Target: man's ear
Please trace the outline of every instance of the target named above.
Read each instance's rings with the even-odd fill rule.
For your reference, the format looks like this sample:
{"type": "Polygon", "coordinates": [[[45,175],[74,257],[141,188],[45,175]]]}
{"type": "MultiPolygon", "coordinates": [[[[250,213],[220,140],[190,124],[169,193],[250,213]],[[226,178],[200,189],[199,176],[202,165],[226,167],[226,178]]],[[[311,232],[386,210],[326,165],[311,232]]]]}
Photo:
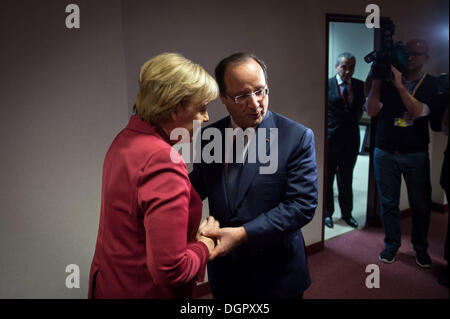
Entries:
{"type": "Polygon", "coordinates": [[[220,93],[219,96],[222,103],[223,104],[225,105],[226,96],[224,96],[224,95],[220,93]]]}

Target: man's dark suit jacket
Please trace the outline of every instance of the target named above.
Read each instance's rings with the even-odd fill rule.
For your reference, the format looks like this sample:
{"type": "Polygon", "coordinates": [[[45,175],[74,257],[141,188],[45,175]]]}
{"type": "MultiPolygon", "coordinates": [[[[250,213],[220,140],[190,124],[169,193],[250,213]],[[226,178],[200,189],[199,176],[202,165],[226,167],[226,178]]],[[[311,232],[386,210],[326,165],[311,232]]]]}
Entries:
{"type": "MultiPolygon", "coordinates": [[[[318,193],[317,184],[317,173],[313,131],[281,115],[269,111],[258,128],[266,128],[266,153],[270,143],[269,128],[278,128],[278,168],[275,174],[259,174],[260,162],[248,163],[248,156],[241,174],[238,189],[237,204],[232,207],[227,196],[223,163],[196,163],[189,178],[202,199],[208,197],[210,214],[219,221],[221,227],[233,227],[244,226],[249,240],[236,248],[226,256],[218,257],[208,264],[208,277],[214,298],[246,297],[251,298],[297,298],[310,284],[304,240],[300,229],[312,220],[317,204],[318,193]]],[[[220,130],[224,139],[225,128],[230,127],[229,116],[209,126],[220,130]]],[[[257,143],[259,131],[257,132],[250,143],[257,143]]]]}
{"type": "Polygon", "coordinates": [[[352,78],[351,83],[353,94],[353,99],[346,112],[345,104],[341,96],[336,77],[333,77],[328,80],[328,143],[332,144],[348,142],[351,143],[356,143],[357,150],[359,146],[359,139],[360,137],[358,124],[363,114],[363,106],[365,102],[364,89],[364,83],[357,79],[352,78]]]}

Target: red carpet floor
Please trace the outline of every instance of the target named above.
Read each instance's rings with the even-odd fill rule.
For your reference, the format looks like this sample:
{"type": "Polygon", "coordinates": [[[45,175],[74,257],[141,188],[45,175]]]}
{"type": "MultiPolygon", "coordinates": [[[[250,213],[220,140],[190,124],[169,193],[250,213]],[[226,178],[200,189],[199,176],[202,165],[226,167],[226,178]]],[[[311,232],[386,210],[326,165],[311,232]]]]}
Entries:
{"type": "MultiPolygon", "coordinates": [[[[443,257],[448,214],[432,212],[429,236],[429,253],[433,263],[430,269],[423,269],[415,264],[415,253],[410,245],[411,217],[404,218],[401,222],[402,240],[402,245],[393,264],[385,264],[378,260],[378,256],[384,247],[384,232],[382,228],[368,228],[351,232],[325,241],[325,249],[308,257],[309,265],[312,281],[310,288],[304,294],[304,299],[449,299],[449,290],[437,282],[439,271],[445,267],[446,263],[443,257]],[[366,287],[366,267],[370,264],[379,265],[380,287],[370,289],[366,287]]],[[[207,293],[199,299],[212,299],[211,293],[207,293]]]]}
{"type": "Polygon", "coordinates": [[[401,220],[402,245],[393,264],[385,264],[378,260],[378,256],[384,247],[384,232],[382,228],[368,228],[351,232],[325,241],[325,246],[324,250],[309,257],[309,268],[311,273],[312,283],[310,287],[304,294],[304,299],[394,299],[398,298],[409,299],[449,299],[449,290],[437,282],[438,272],[445,267],[446,263],[443,257],[448,214],[432,212],[429,236],[429,253],[433,263],[430,269],[423,269],[415,264],[415,253],[410,245],[411,217],[405,218],[401,220]],[[380,288],[367,288],[365,282],[368,275],[365,267],[370,264],[379,265],[380,281],[380,288]]]}

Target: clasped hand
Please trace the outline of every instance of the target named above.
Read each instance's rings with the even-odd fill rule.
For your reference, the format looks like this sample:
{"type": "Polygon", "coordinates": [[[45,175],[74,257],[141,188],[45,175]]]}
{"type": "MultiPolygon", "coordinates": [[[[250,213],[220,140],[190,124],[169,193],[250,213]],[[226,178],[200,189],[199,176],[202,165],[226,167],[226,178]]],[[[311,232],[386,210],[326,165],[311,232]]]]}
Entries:
{"type": "Polygon", "coordinates": [[[236,247],[247,240],[247,236],[244,227],[228,227],[220,228],[220,223],[211,216],[204,220],[203,220],[199,227],[197,234],[197,240],[204,242],[208,247],[210,253],[209,260],[213,260],[218,256],[225,256],[236,247]]]}

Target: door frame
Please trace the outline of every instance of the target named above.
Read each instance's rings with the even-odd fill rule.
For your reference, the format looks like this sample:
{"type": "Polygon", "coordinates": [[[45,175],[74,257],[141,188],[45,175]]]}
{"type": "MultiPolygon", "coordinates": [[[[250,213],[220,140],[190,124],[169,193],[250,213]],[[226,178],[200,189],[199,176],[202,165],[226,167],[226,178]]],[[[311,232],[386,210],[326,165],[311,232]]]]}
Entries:
{"type": "MultiPolygon", "coordinates": [[[[376,118],[371,118],[370,129],[370,142],[368,187],[367,196],[366,221],[364,228],[369,227],[381,227],[381,221],[379,215],[379,210],[380,208],[378,194],[375,181],[373,151],[375,138],[376,118]]],[[[338,14],[326,14],[325,25],[326,34],[325,39],[326,57],[325,65],[326,65],[324,77],[325,81],[325,102],[324,123],[324,127],[327,128],[328,116],[328,74],[329,64],[329,26],[330,22],[340,22],[364,24],[366,21],[366,16],[338,14]]],[[[324,241],[326,209],[327,189],[327,133],[324,134],[323,152],[324,156],[323,167],[323,177],[322,216],[322,246],[324,241]]],[[[380,29],[374,29],[374,50],[378,49],[381,44],[381,34],[380,29]]],[[[380,18],[383,20],[386,18],[380,18]]]]}

